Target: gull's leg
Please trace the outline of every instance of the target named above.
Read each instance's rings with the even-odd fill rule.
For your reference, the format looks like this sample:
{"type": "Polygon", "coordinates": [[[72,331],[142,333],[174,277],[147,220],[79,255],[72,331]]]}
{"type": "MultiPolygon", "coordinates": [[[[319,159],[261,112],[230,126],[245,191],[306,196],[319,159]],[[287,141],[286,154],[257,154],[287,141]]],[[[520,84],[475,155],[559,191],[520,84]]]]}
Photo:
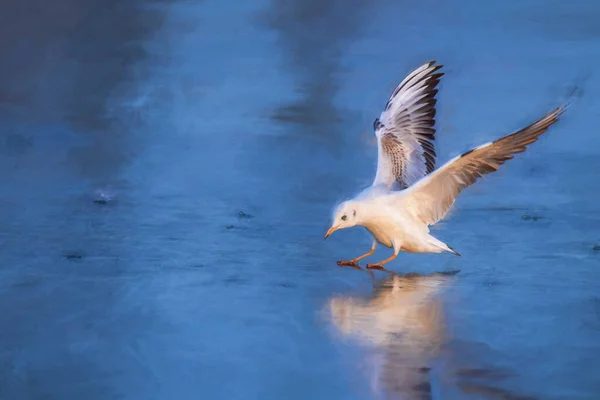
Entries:
{"type": "Polygon", "coordinates": [[[394,243],[394,254],[388,258],[378,263],[372,264],[367,264],[366,267],[367,269],[371,269],[384,270],[383,265],[393,260],[397,257],[401,247],[396,244],[398,243],[394,243]]]}
{"type": "Polygon", "coordinates": [[[373,241],[372,247],[370,251],[367,253],[351,260],[345,261],[339,261],[336,263],[340,266],[354,266],[354,267],[358,266],[358,261],[359,261],[373,254],[375,250],[376,246],[376,241],[373,241]]]}

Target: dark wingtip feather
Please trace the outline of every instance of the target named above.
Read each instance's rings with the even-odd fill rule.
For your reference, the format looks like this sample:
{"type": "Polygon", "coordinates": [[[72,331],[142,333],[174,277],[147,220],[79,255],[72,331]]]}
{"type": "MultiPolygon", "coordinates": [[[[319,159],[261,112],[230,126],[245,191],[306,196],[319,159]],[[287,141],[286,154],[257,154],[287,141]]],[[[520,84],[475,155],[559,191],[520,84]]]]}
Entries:
{"type": "MultiPolygon", "coordinates": [[[[563,105],[558,107],[551,112],[548,113],[543,117],[535,121],[524,128],[514,133],[497,139],[492,142],[494,144],[502,141],[519,139],[526,145],[534,142],[554,124],[559,121],[559,117],[565,112],[567,105],[563,105]]],[[[524,147],[521,151],[525,151],[524,147]]]]}

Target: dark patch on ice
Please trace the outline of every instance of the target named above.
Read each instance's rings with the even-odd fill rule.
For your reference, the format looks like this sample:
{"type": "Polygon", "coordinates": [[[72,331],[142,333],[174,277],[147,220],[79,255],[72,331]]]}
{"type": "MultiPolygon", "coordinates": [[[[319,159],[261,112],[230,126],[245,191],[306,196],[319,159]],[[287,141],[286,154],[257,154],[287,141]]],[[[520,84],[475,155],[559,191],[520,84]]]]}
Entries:
{"type": "Polygon", "coordinates": [[[243,211],[239,211],[238,216],[240,218],[250,219],[254,217],[253,215],[246,213],[243,211]]]}
{"type": "Polygon", "coordinates": [[[457,375],[472,378],[503,378],[501,379],[508,378],[514,376],[514,374],[507,371],[501,370],[490,369],[478,368],[462,368],[457,371],[457,375]]]}
{"type": "Polygon", "coordinates": [[[113,189],[105,188],[103,189],[98,189],[94,191],[92,198],[93,203],[100,205],[107,205],[114,202],[116,197],[116,193],[113,189]]]}
{"type": "Polygon", "coordinates": [[[238,276],[231,276],[229,277],[225,278],[223,282],[227,285],[240,285],[244,284],[248,282],[248,279],[243,278],[238,276]]]}
{"type": "Polygon", "coordinates": [[[63,255],[63,257],[69,260],[78,260],[83,258],[83,254],[79,252],[73,251],[68,251],[70,252],[65,252],[63,255]]]}
{"type": "Polygon", "coordinates": [[[539,221],[537,220],[542,219],[542,217],[537,215],[530,215],[524,214],[526,215],[522,215],[521,218],[522,220],[526,220],[539,221]]]}
{"type": "Polygon", "coordinates": [[[295,288],[298,286],[292,283],[284,282],[283,283],[279,283],[278,286],[288,288],[295,288]]]}
{"type": "MultiPolygon", "coordinates": [[[[432,390],[431,387],[431,383],[429,382],[421,382],[413,386],[413,389],[416,395],[417,394],[430,395],[432,390]]],[[[399,391],[400,390],[404,389],[402,387],[398,387],[399,391]]]]}
{"type": "Polygon", "coordinates": [[[235,228],[234,227],[234,225],[227,225],[225,228],[228,230],[235,228]]]}
{"type": "Polygon", "coordinates": [[[453,276],[459,273],[460,273],[461,270],[455,269],[457,270],[449,270],[435,273],[434,275],[451,276],[453,276]]]}
{"type": "Polygon", "coordinates": [[[416,272],[410,272],[403,274],[397,274],[395,275],[401,276],[405,278],[416,278],[428,276],[452,276],[457,274],[461,271],[459,270],[449,270],[445,271],[442,271],[436,272],[429,274],[424,274],[416,272]]]}
{"type": "Polygon", "coordinates": [[[592,249],[595,252],[600,252],[600,245],[597,244],[593,246],[592,249]]]}

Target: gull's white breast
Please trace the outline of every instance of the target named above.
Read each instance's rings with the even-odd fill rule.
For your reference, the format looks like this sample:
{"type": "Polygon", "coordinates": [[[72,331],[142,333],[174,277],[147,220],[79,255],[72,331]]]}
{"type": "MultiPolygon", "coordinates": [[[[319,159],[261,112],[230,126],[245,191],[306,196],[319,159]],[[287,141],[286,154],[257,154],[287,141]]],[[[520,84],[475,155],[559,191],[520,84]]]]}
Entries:
{"type": "Polygon", "coordinates": [[[385,196],[377,196],[364,201],[364,214],[362,224],[374,237],[381,244],[392,249],[394,241],[400,244],[403,250],[408,251],[422,251],[426,249],[424,247],[427,243],[428,229],[426,225],[420,224],[412,214],[396,203],[392,205],[384,201],[385,196]]]}

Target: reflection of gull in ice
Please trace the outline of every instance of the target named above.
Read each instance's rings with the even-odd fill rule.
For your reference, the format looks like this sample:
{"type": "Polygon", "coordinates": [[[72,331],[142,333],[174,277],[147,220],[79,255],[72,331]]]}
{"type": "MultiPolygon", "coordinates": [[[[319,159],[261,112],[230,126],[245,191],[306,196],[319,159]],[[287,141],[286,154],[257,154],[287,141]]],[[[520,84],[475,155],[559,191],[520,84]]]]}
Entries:
{"type": "Polygon", "coordinates": [[[342,336],[359,342],[369,353],[367,360],[371,381],[371,388],[376,398],[395,399],[434,399],[435,389],[443,387],[460,394],[461,398],[474,398],[508,400],[534,400],[534,398],[516,393],[505,383],[517,375],[511,371],[484,360],[486,352],[490,356],[490,349],[477,343],[464,342],[459,338],[451,338],[445,328],[442,297],[445,288],[452,284],[454,276],[458,271],[425,275],[413,274],[401,275],[393,274],[375,285],[374,294],[367,299],[340,296],[329,299],[328,308],[333,325],[342,336]]]}
{"type": "Polygon", "coordinates": [[[395,274],[376,285],[372,298],[365,300],[342,297],[332,298],[328,304],[333,323],[339,332],[346,336],[356,339],[364,345],[376,349],[376,363],[373,367],[373,389],[378,392],[383,391],[389,396],[402,394],[408,398],[418,398],[429,395],[430,385],[427,373],[431,359],[437,352],[444,340],[444,329],[442,305],[438,295],[456,272],[428,275],[399,275],[395,274]]]}
{"type": "Polygon", "coordinates": [[[448,276],[403,276],[395,274],[376,286],[373,298],[368,301],[342,297],[331,299],[329,305],[335,325],[344,335],[351,335],[379,346],[396,340],[399,333],[408,335],[405,339],[414,340],[422,340],[423,335],[428,336],[432,331],[433,325],[437,325],[438,317],[438,310],[433,309],[431,304],[432,298],[441,289],[448,276]],[[389,335],[390,331],[396,333],[393,337],[389,335]]]}

